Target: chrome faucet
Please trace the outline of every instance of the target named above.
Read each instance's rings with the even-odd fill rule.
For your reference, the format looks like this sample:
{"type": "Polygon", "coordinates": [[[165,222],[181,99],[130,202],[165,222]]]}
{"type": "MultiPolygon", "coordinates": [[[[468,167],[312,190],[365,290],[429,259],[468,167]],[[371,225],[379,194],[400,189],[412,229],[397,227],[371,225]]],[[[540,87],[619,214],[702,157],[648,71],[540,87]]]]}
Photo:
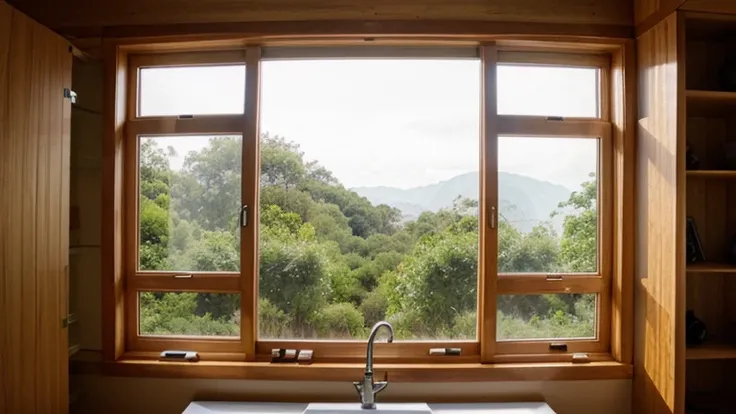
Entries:
{"type": "Polygon", "coordinates": [[[381,327],[386,327],[389,331],[387,342],[392,343],[394,334],[392,325],[384,320],[375,324],[372,329],[368,338],[366,360],[366,367],[363,381],[353,383],[361,399],[361,405],[363,409],[375,409],[375,395],[382,391],[388,385],[388,381],[373,382],[373,353],[374,341],[377,334],[381,327]]]}

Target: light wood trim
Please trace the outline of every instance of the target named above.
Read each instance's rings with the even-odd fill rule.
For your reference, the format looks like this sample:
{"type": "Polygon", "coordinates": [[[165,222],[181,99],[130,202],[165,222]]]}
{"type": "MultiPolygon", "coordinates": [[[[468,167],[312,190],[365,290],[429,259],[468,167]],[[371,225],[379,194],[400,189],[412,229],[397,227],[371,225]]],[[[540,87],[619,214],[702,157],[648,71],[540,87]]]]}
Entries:
{"type": "Polygon", "coordinates": [[[119,51],[116,45],[106,41],[103,47],[105,71],[105,86],[104,115],[105,135],[103,145],[103,175],[102,198],[102,276],[102,330],[104,359],[110,361],[118,359],[124,351],[124,270],[123,266],[124,244],[123,236],[126,232],[123,214],[123,193],[124,179],[123,157],[124,125],[126,113],[127,73],[127,57],[124,52],[119,51]]]}
{"type": "Polygon", "coordinates": [[[603,277],[575,276],[563,277],[563,280],[547,280],[546,275],[538,275],[503,276],[499,276],[497,280],[497,295],[541,294],[556,293],[566,294],[579,293],[598,293],[604,291],[608,283],[608,279],[603,277]]]}
{"type": "MultiPolygon", "coordinates": [[[[104,29],[104,37],[124,40],[130,43],[152,43],[192,41],[220,41],[212,46],[233,48],[245,44],[261,44],[265,40],[280,40],[314,38],[330,39],[341,38],[379,39],[387,37],[402,38],[458,40],[462,39],[489,42],[501,40],[550,40],[571,43],[577,42],[590,43],[613,43],[633,37],[634,31],[630,24],[598,25],[578,24],[567,21],[558,23],[456,20],[439,19],[427,20],[412,19],[368,20],[362,19],[310,21],[302,19],[297,21],[280,21],[183,24],[136,26],[109,26],[104,29]]],[[[96,37],[101,35],[82,28],[77,29],[67,26],[61,33],[76,38],[96,37]]]]}
{"type": "Polygon", "coordinates": [[[613,139],[613,174],[615,178],[613,192],[613,233],[612,292],[611,353],[618,362],[631,364],[633,356],[633,291],[635,223],[637,218],[634,213],[635,199],[634,180],[635,176],[636,114],[636,64],[635,43],[631,41],[613,54],[612,74],[611,81],[613,139]]]}
{"type": "Polygon", "coordinates": [[[155,352],[159,353],[165,350],[180,349],[193,350],[197,352],[216,354],[227,354],[234,355],[242,351],[242,344],[238,337],[229,338],[223,337],[188,337],[166,336],[153,336],[135,335],[131,337],[130,346],[137,351],[150,352],[155,352]]]}
{"type": "Polygon", "coordinates": [[[129,60],[131,69],[136,71],[142,68],[153,67],[194,66],[224,65],[245,64],[246,62],[245,49],[239,50],[232,50],[174,53],[158,53],[138,54],[130,55],[129,60]]]}
{"type": "MultiPolygon", "coordinates": [[[[386,378],[391,382],[436,382],[517,381],[560,381],[631,378],[633,367],[613,362],[595,362],[587,364],[552,363],[486,364],[471,363],[463,364],[376,364],[375,369],[375,377],[381,379],[386,378]]],[[[138,377],[145,376],[168,378],[250,379],[254,380],[327,381],[350,382],[363,375],[365,368],[364,363],[344,364],[330,363],[306,365],[284,364],[272,364],[264,362],[242,362],[202,361],[196,364],[184,363],[164,363],[156,361],[136,360],[124,360],[114,363],[103,363],[102,372],[109,375],[138,377]]],[[[429,395],[426,402],[431,402],[433,398],[429,395]]]]}
{"type": "Polygon", "coordinates": [[[244,173],[242,178],[241,191],[243,205],[249,206],[249,225],[241,228],[241,269],[242,274],[241,297],[241,340],[243,344],[247,360],[254,361],[256,357],[256,342],[258,338],[258,321],[257,317],[258,299],[258,272],[259,266],[258,249],[259,207],[260,169],[260,139],[259,126],[261,49],[257,47],[249,47],[246,52],[247,60],[246,67],[244,121],[242,126],[243,142],[243,153],[242,166],[244,173]]]}
{"type": "MultiPolygon", "coordinates": [[[[550,339],[497,341],[496,347],[498,356],[506,354],[527,355],[555,355],[555,352],[549,350],[550,343],[566,343],[568,350],[563,354],[568,362],[572,360],[572,354],[577,353],[603,353],[608,351],[608,344],[594,338],[569,339],[551,338],[550,339]]],[[[559,355],[556,357],[563,357],[559,355]]]]}
{"type": "MultiPolygon", "coordinates": [[[[550,353],[546,350],[545,352],[536,354],[532,353],[520,354],[511,353],[505,354],[498,354],[493,359],[493,363],[499,364],[514,363],[568,363],[572,361],[573,353],[569,352],[563,353],[550,353]]],[[[615,362],[611,355],[605,352],[597,353],[583,350],[588,356],[588,361],[592,363],[603,362],[615,362]]],[[[573,349],[579,345],[576,344],[573,349]]],[[[586,345],[587,349],[591,347],[586,345]]]]}
{"type": "MultiPolygon", "coordinates": [[[[390,344],[377,342],[374,348],[375,360],[384,363],[457,363],[480,362],[480,343],[476,341],[398,341],[390,344]],[[461,356],[429,356],[429,348],[461,348],[461,356]]],[[[366,352],[366,340],[352,341],[266,340],[256,342],[256,350],[259,361],[269,361],[271,350],[276,348],[299,349],[310,349],[314,351],[314,362],[318,363],[325,362],[365,362],[366,352]]]]}
{"type": "Polygon", "coordinates": [[[495,45],[488,45],[481,48],[481,54],[483,75],[482,80],[481,156],[481,196],[479,224],[480,228],[480,254],[478,289],[478,321],[478,335],[481,345],[481,362],[489,362],[495,353],[496,317],[497,308],[496,295],[496,274],[498,266],[498,240],[497,225],[491,228],[491,223],[497,223],[498,208],[498,138],[497,127],[498,123],[497,106],[497,65],[498,53],[495,45]]]}
{"type": "Polygon", "coordinates": [[[573,67],[601,68],[602,69],[610,67],[611,61],[611,54],[581,53],[539,52],[527,51],[503,50],[499,50],[498,55],[498,63],[503,64],[542,65],[573,67]]]}
{"type": "Polygon", "coordinates": [[[658,414],[683,414],[685,410],[685,219],[686,215],[685,194],[685,151],[684,26],[677,13],[673,13],[637,39],[639,84],[638,130],[637,138],[636,211],[637,218],[635,308],[633,412],[658,414]]]}
{"type": "Polygon", "coordinates": [[[192,278],[176,278],[173,276],[182,273],[170,273],[168,274],[139,274],[128,278],[126,288],[131,290],[142,291],[151,291],[164,292],[168,291],[187,292],[233,293],[240,293],[241,287],[240,274],[209,274],[204,273],[191,274],[192,278]]]}
{"type": "Polygon", "coordinates": [[[405,45],[373,45],[364,43],[360,45],[349,45],[341,46],[337,45],[285,46],[263,47],[262,52],[262,60],[297,59],[330,59],[375,58],[428,59],[438,58],[459,59],[479,59],[479,48],[475,45],[462,44],[456,45],[422,45],[415,46],[405,45]]]}
{"type": "Polygon", "coordinates": [[[245,121],[244,115],[218,115],[216,116],[196,116],[190,119],[181,119],[177,117],[153,118],[140,118],[128,121],[127,126],[128,135],[134,140],[136,136],[145,135],[149,136],[156,135],[225,135],[229,134],[234,135],[238,135],[242,134],[245,121]]]}
{"type": "Polygon", "coordinates": [[[574,119],[566,118],[563,120],[549,120],[548,117],[542,116],[506,115],[498,115],[498,136],[528,136],[551,137],[588,138],[601,138],[610,134],[610,123],[603,121],[591,119],[574,119]]]}

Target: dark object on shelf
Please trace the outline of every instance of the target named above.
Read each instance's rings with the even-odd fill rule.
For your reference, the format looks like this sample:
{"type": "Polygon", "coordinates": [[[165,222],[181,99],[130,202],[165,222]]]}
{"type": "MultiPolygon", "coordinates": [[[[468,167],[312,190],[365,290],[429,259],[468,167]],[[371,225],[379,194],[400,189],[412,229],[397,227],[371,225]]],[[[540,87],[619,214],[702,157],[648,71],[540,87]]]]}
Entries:
{"type": "Polygon", "coordinates": [[[725,91],[736,91],[736,58],[733,54],[729,53],[727,57],[721,73],[721,82],[723,87],[725,91]]]}
{"type": "Polygon", "coordinates": [[[728,247],[728,250],[726,256],[728,263],[736,265],[736,236],[735,234],[732,238],[728,247]]]}
{"type": "Polygon", "coordinates": [[[704,323],[696,317],[693,310],[687,310],[686,315],[686,339],[687,345],[693,346],[702,344],[706,340],[707,336],[707,329],[704,323]]]}
{"type": "Polygon", "coordinates": [[[686,145],[686,170],[699,170],[700,161],[699,159],[690,146],[688,142],[686,145]]]}
{"type": "Polygon", "coordinates": [[[686,238],[686,259],[688,263],[696,263],[705,261],[704,252],[694,219],[691,217],[687,217],[686,238]]]}

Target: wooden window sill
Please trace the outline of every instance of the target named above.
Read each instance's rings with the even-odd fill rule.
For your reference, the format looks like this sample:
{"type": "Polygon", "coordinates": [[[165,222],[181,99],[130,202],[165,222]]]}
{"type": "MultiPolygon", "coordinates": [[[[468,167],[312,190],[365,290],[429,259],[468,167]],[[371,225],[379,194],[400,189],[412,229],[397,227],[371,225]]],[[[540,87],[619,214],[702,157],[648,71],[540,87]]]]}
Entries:
{"type": "MultiPolygon", "coordinates": [[[[123,359],[115,362],[105,362],[77,361],[72,363],[72,373],[94,373],[113,376],[138,377],[229,379],[312,381],[339,381],[352,382],[362,377],[365,368],[365,364],[325,363],[315,363],[310,365],[276,364],[265,362],[204,361],[194,363],[178,362],[164,362],[140,359],[123,359]]],[[[629,379],[633,376],[633,366],[614,362],[593,362],[585,364],[559,363],[520,363],[486,364],[475,363],[439,364],[376,364],[374,370],[377,379],[386,379],[393,382],[471,382],[494,381],[545,381],[629,379]]]]}

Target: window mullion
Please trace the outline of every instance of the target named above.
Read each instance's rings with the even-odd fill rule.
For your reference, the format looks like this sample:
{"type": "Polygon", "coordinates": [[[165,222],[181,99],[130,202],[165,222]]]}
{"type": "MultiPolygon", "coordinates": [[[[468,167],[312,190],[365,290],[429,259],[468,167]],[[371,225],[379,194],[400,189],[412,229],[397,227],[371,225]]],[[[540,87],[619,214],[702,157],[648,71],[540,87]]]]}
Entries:
{"type": "Polygon", "coordinates": [[[483,101],[481,119],[482,130],[481,139],[481,171],[480,236],[481,241],[478,311],[478,335],[481,345],[481,362],[490,362],[495,353],[496,321],[496,282],[498,263],[498,141],[497,124],[498,120],[497,109],[497,67],[498,53],[496,45],[489,45],[481,48],[482,62],[482,93],[483,101]]]}
{"type": "Polygon", "coordinates": [[[257,287],[258,269],[258,225],[259,219],[258,190],[260,181],[259,150],[259,121],[260,71],[261,47],[249,47],[246,51],[246,67],[244,119],[242,125],[243,140],[242,155],[242,181],[241,186],[242,206],[247,208],[247,225],[241,226],[241,276],[242,280],[241,289],[241,339],[247,360],[254,361],[256,356],[258,291],[257,287]]]}

